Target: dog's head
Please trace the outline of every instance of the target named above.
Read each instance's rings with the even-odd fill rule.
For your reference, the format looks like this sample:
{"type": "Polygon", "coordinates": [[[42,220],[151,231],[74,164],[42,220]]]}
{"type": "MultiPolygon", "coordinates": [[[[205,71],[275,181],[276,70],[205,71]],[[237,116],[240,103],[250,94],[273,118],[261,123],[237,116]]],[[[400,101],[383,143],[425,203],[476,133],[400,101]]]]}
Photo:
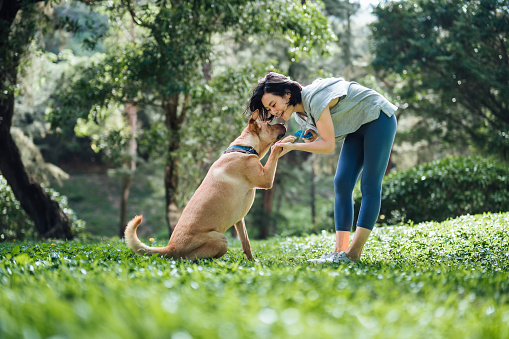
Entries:
{"type": "Polygon", "coordinates": [[[284,124],[277,123],[272,125],[267,122],[257,121],[258,115],[260,114],[256,110],[250,117],[248,125],[245,130],[243,134],[245,133],[252,137],[248,138],[253,144],[249,144],[257,150],[261,159],[267,153],[272,145],[277,141],[284,137],[287,131],[287,130],[284,124]],[[256,145],[253,143],[258,143],[256,145]]]}

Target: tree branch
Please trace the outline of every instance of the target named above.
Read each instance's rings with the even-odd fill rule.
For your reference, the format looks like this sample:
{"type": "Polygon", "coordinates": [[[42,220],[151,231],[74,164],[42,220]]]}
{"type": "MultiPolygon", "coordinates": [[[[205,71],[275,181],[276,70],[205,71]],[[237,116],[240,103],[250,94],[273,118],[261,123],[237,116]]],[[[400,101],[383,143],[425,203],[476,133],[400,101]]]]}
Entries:
{"type": "Polygon", "coordinates": [[[122,0],[122,4],[124,4],[130,14],[133,21],[134,22],[138,25],[142,26],[142,23],[137,17],[131,1],[129,0],[122,0]]]}

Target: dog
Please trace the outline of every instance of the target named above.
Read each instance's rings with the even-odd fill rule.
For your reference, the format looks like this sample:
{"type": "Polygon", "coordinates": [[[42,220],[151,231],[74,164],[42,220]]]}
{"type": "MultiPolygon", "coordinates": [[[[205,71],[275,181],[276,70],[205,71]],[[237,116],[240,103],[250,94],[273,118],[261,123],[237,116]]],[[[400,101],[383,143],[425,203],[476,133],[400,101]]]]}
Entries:
{"type": "MultiPolygon", "coordinates": [[[[257,121],[258,110],[251,115],[247,126],[238,138],[233,141],[223,155],[213,163],[204,179],[189,201],[172,233],[168,245],[164,247],[150,247],[140,241],[135,231],[142,221],[142,216],[137,216],[130,221],[125,230],[125,241],[129,248],[137,254],[150,256],[155,255],[167,258],[191,260],[210,258],[220,258],[227,252],[228,246],[227,237],[223,234],[234,225],[241,243],[242,249],[247,259],[251,261],[255,260],[253,256],[244,220],[254,201],[256,189],[270,189],[273,185],[277,164],[281,149],[273,145],[284,137],[287,128],[282,124],[270,124],[266,122],[257,121]],[[270,149],[271,153],[264,167],[260,161],[270,149]]],[[[289,135],[281,142],[294,142],[297,138],[289,135]]]]}

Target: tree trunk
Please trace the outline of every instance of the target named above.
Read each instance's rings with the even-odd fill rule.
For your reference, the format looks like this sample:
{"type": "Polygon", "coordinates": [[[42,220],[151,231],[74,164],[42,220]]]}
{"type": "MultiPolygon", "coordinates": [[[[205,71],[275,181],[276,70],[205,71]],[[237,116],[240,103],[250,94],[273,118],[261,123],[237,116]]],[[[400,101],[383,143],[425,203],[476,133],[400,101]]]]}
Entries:
{"type": "Polygon", "coordinates": [[[27,214],[31,217],[40,236],[46,238],[73,239],[70,222],[59,206],[26,171],[21,159],[20,153],[10,133],[14,108],[14,93],[9,87],[17,83],[17,69],[19,62],[19,56],[23,53],[22,49],[27,46],[31,38],[31,34],[23,32],[21,37],[22,41],[18,41],[19,45],[11,46],[10,41],[14,37],[10,37],[13,22],[19,9],[18,2],[8,1],[0,3],[0,62],[1,66],[0,71],[0,158],[0,171],[11,188],[15,196],[27,214]]]}
{"type": "Polygon", "coordinates": [[[265,221],[262,224],[260,230],[260,239],[265,239],[269,238],[270,234],[270,229],[272,213],[272,204],[275,191],[275,185],[270,189],[263,191],[263,205],[264,217],[265,221]]]}
{"type": "Polygon", "coordinates": [[[386,170],[384,174],[385,175],[389,174],[394,166],[392,160],[392,152],[389,156],[388,164],[386,170]]]}
{"type": "Polygon", "coordinates": [[[344,59],[345,67],[350,67],[352,64],[352,58],[351,54],[352,46],[352,39],[351,18],[352,14],[351,7],[352,5],[349,0],[347,1],[346,12],[346,22],[347,20],[346,27],[346,41],[343,46],[344,50],[344,59]]]}
{"type": "Polygon", "coordinates": [[[120,229],[119,236],[123,238],[128,216],[128,201],[130,192],[130,188],[132,184],[135,170],[136,170],[136,166],[137,144],[136,139],[137,111],[137,107],[131,103],[126,103],[125,108],[126,117],[127,117],[131,135],[128,152],[129,155],[123,166],[127,171],[122,178],[122,191],[120,213],[120,229]]]}
{"type": "MultiPolygon", "coordinates": [[[[122,190],[120,212],[120,221],[119,236],[123,239],[128,217],[128,201],[130,192],[130,188],[132,184],[134,175],[136,168],[137,142],[136,143],[137,112],[137,108],[134,103],[129,101],[125,104],[124,111],[125,117],[130,128],[130,140],[128,150],[128,159],[124,160],[123,167],[128,171],[122,177],[122,190]]],[[[131,25],[130,38],[133,43],[135,40],[135,25],[134,21],[131,21],[131,25]]]]}
{"type": "Polygon", "coordinates": [[[70,222],[59,206],[26,171],[21,159],[19,151],[10,133],[10,126],[12,119],[14,104],[14,95],[10,92],[5,99],[0,100],[0,150],[0,171],[11,188],[16,198],[20,203],[22,207],[34,222],[36,229],[41,237],[46,238],[70,239],[74,238],[71,232],[70,222]]]}
{"type": "MultiPolygon", "coordinates": [[[[281,192],[278,196],[276,203],[276,209],[275,211],[278,216],[281,212],[280,213],[284,194],[281,192]]],[[[272,223],[272,234],[275,235],[277,234],[278,227],[277,220],[276,218],[273,218],[272,223]]],[[[283,188],[284,190],[284,186],[280,186],[283,188]]]]}
{"type": "Polygon", "coordinates": [[[120,207],[120,216],[119,237],[122,238],[124,237],[125,229],[127,224],[128,214],[128,202],[130,191],[131,186],[133,181],[132,174],[122,174],[122,187],[120,207]]]}
{"type": "Polygon", "coordinates": [[[171,214],[171,206],[177,206],[177,201],[176,196],[178,188],[178,151],[180,144],[180,135],[179,137],[180,127],[177,111],[179,98],[177,93],[164,102],[164,108],[166,120],[167,133],[168,133],[167,159],[165,167],[164,180],[166,204],[166,218],[171,236],[175,224],[172,223],[171,214]]]}

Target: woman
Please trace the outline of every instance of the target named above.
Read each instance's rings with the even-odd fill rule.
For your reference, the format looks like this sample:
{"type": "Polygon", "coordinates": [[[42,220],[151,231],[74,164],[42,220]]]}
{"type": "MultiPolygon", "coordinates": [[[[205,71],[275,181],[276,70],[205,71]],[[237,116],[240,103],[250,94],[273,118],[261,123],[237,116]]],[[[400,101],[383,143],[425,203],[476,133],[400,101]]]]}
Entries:
{"type": "Polygon", "coordinates": [[[266,75],[255,88],[249,103],[249,109],[253,112],[259,110],[261,119],[267,121],[280,117],[287,120],[295,113],[295,119],[306,133],[312,133],[312,137],[303,143],[281,143],[275,144],[283,149],[281,155],[293,150],[305,151],[315,153],[332,153],[335,149],[336,140],[345,139],[342,148],[334,180],[335,194],[334,216],[336,233],[336,244],[333,252],[326,253],[319,258],[308,260],[317,263],[352,261],[358,261],[361,257],[362,250],[378,217],[380,210],[382,179],[385,173],[394,139],[397,124],[394,113],[398,108],[381,95],[373,90],[340,78],[319,79],[305,87],[283,75],[271,72],[266,75]],[[362,170],[361,184],[362,200],[354,240],[349,245],[349,238],[353,222],[353,205],[352,192],[362,170]]]}

